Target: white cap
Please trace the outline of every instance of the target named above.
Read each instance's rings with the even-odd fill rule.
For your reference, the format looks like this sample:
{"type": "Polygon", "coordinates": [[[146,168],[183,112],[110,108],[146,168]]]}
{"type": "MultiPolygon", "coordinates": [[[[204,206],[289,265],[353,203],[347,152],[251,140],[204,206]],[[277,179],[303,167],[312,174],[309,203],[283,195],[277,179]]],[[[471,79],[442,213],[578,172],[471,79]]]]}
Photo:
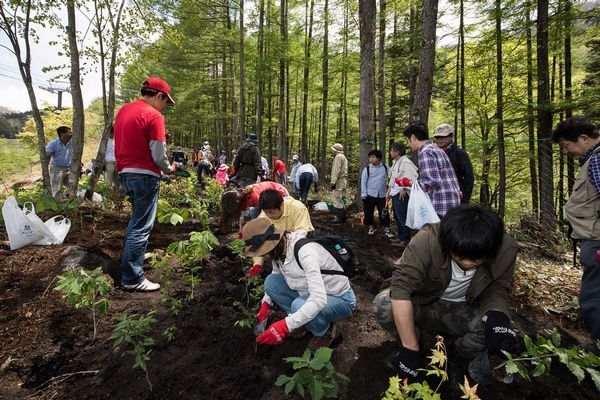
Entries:
{"type": "Polygon", "coordinates": [[[293,155],[292,160],[298,160],[299,158],[299,156],[297,155],[293,155]]]}
{"type": "Polygon", "coordinates": [[[206,141],[205,140],[204,145],[208,145],[209,143],[210,142],[206,141]]]}

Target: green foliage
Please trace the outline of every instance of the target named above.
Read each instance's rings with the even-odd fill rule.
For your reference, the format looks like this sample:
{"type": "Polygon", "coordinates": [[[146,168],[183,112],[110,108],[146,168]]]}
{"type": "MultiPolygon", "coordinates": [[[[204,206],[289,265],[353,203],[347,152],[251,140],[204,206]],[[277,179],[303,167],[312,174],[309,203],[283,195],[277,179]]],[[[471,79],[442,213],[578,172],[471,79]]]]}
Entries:
{"type": "Polygon", "coordinates": [[[578,347],[574,347],[568,349],[560,347],[562,338],[555,327],[548,338],[538,335],[535,342],[527,335],[523,338],[526,349],[523,353],[517,356],[504,352],[507,358],[506,362],[499,365],[496,369],[504,367],[507,374],[518,374],[523,378],[530,381],[532,377],[536,377],[550,374],[550,369],[553,358],[557,358],[560,363],[564,364],[575,377],[579,383],[585,378],[586,372],[595,384],[597,390],[600,391],[600,372],[597,371],[600,366],[600,357],[590,352],[587,352],[578,347]]]}
{"type": "Polygon", "coordinates": [[[175,338],[175,334],[177,331],[177,329],[175,325],[169,325],[165,330],[162,335],[166,338],[167,342],[169,343],[173,342],[175,338]]]}
{"type": "Polygon", "coordinates": [[[205,179],[206,187],[204,194],[210,208],[216,210],[220,213],[220,209],[221,198],[223,191],[223,189],[219,183],[214,179],[205,179]]]}
{"type": "Polygon", "coordinates": [[[234,322],[234,325],[241,328],[252,328],[257,321],[256,316],[257,310],[258,312],[258,307],[250,308],[246,307],[242,302],[236,300],[233,303],[233,307],[242,314],[242,318],[239,319],[234,322]]]}
{"type": "Polygon", "coordinates": [[[36,152],[21,140],[17,139],[8,139],[0,137],[0,179],[3,181],[11,180],[25,174],[32,174],[39,163],[39,157],[36,152]]]}
{"type": "Polygon", "coordinates": [[[184,222],[188,222],[192,215],[189,209],[181,209],[171,206],[166,200],[160,199],[158,201],[157,214],[157,218],[158,222],[163,223],[170,223],[175,226],[179,223],[183,224],[184,222]]]}
{"type": "Polygon", "coordinates": [[[291,363],[295,372],[293,376],[281,375],[276,379],[275,386],[283,387],[287,396],[295,389],[303,398],[307,389],[312,400],[319,400],[325,398],[337,398],[339,393],[340,385],[346,386],[349,382],[349,378],[340,373],[336,372],[330,360],[334,349],[323,347],[315,352],[313,356],[307,348],[302,357],[293,357],[283,358],[286,362],[291,363]]]}
{"type": "Polygon", "coordinates": [[[71,305],[77,309],[84,308],[88,309],[92,312],[94,336],[95,339],[97,326],[96,315],[96,310],[101,314],[107,313],[111,303],[103,297],[108,293],[109,287],[109,283],[102,275],[102,270],[100,267],[88,274],[85,270],[74,271],[70,270],[59,276],[57,284],[54,290],[61,292],[63,298],[71,305]]]}
{"type": "Polygon", "coordinates": [[[122,346],[129,348],[128,353],[134,355],[134,363],[133,368],[141,368],[145,373],[146,379],[152,392],[152,385],[149,379],[147,368],[148,363],[150,359],[150,354],[155,343],[154,339],[148,335],[152,332],[152,327],[157,321],[153,315],[153,311],[144,316],[139,316],[136,314],[129,315],[124,313],[117,317],[117,323],[109,339],[113,342],[113,346],[118,349],[122,346]]]}
{"type": "Polygon", "coordinates": [[[208,203],[206,199],[201,199],[196,191],[194,173],[192,173],[192,177],[188,178],[175,179],[169,184],[161,183],[161,190],[157,213],[158,221],[162,223],[170,223],[174,225],[194,220],[197,223],[205,230],[208,226],[209,222],[208,203]]]}
{"type": "Polygon", "coordinates": [[[218,239],[209,231],[201,232],[190,232],[190,239],[172,243],[167,247],[167,252],[176,256],[184,268],[188,268],[184,275],[184,279],[189,282],[192,288],[190,298],[193,299],[194,293],[194,288],[200,281],[198,273],[202,266],[202,260],[208,255],[215,245],[219,244],[218,239]]]}
{"type": "Polygon", "coordinates": [[[245,247],[245,243],[243,240],[239,239],[234,239],[228,243],[227,246],[229,248],[243,261],[250,260],[250,257],[246,256],[243,251],[244,247],[245,247]]]}

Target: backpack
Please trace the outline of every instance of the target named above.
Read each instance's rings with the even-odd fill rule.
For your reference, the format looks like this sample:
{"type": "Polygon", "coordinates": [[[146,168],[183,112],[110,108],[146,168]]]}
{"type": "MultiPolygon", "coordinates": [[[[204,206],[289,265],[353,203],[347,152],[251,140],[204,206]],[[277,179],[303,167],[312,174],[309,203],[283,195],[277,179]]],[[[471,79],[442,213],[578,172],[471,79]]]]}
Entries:
{"type": "Polygon", "coordinates": [[[298,254],[301,247],[308,243],[315,242],[319,244],[333,256],[338,264],[342,267],[343,271],[331,270],[321,270],[321,274],[332,275],[340,275],[348,277],[349,279],[358,274],[358,270],[357,266],[359,262],[352,250],[341,237],[333,235],[321,235],[318,231],[313,231],[308,233],[306,237],[298,240],[294,246],[294,257],[298,265],[302,269],[304,269],[300,263],[298,254]]]}

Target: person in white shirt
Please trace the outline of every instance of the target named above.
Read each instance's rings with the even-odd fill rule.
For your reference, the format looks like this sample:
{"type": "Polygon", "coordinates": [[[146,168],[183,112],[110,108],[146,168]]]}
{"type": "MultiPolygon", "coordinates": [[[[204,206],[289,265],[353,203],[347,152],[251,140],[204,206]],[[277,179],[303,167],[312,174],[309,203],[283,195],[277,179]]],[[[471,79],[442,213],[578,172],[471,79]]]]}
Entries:
{"type": "Polygon", "coordinates": [[[107,144],[105,156],[105,161],[104,178],[107,186],[111,187],[115,189],[118,188],[118,176],[116,170],[116,161],[114,147],[114,127],[111,127],[107,144]]]}
{"type": "Polygon", "coordinates": [[[289,233],[275,227],[268,218],[258,218],[247,223],[242,230],[242,236],[245,243],[244,254],[253,257],[264,256],[272,262],[272,273],[265,278],[264,287],[265,293],[261,307],[257,317],[260,324],[268,319],[273,302],[287,313],[287,317],[272,324],[256,338],[256,343],[273,345],[283,343],[289,333],[301,327],[312,333],[313,337],[307,347],[313,351],[321,347],[333,346],[342,339],[333,323],[350,317],[356,305],[356,299],[347,276],[343,275],[343,270],[334,257],[320,244],[313,242],[306,243],[298,249],[298,260],[302,266],[298,265],[294,255],[294,246],[299,239],[306,237],[306,232],[300,231],[289,233]],[[342,274],[323,274],[320,270],[332,270],[342,272],[342,274]]]}
{"type": "MultiPolygon", "coordinates": [[[[261,160],[262,168],[264,172],[264,175],[262,176],[267,177],[268,175],[270,170],[268,162],[266,158],[262,156],[261,155],[261,160]]],[[[266,179],[261,178],[261,180],[265,180],[266,179]]]]}
{"type": "Polygon", "coordinates": [[[306,204],[307,202],[307,198],[311,183],[315,182],[314,183],[315,188],[315,192],[318,192],[318,172],[314,166],[310,163],[306,163],[299,166],[296,170],[296,174],[294,178],[294,183],[299,192],[299,196],[301,201],[306,204]]]}
{"type": "Polygon", "coordinates": [[[291,172],[289,178],[289,182],[291,183],[292,189],[292,195],[295,197],[299,196],[298,195],[298,189],[295,181],[296,173],[297,170],[302,164],[299,159],[299,155],[293,155],[292,160],[292,167],[291,172]]]}
{"type": "Polygon", "coordinates": [[[406,148],[402,143],[394,142],[390,149],[390,155],[394,161],[391,167],[391,174],[389,182],[388,192],[386,198],[386,205],[391,200],[398,231],[398,237],[402,245],[406,246],[410,242],[411,236],[411,230],[405,224],[406,221],[410,187],[412,182],[418,178],[417,166],[406,156],[406,148]]]}

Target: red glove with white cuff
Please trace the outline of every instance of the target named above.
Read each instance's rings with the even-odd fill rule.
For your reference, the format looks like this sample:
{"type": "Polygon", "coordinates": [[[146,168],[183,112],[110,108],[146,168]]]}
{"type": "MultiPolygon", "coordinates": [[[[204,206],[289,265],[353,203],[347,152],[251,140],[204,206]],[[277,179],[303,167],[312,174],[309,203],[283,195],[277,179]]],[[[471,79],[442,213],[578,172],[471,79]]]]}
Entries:
{"type": "Polygon", "coordinates": [[[256,342],[262,344],[276,345],[284,342],[285,338],[289,332],[289,329],[284,319],[283,319],[270,325],[261,335],[256,338],[256,342]]]}
{"type": "Polygon", "coordinates": [[[254,264],[247,272],[246,276],[246,280],[250,280],[252,278],[256,276],[260,273],[262,266],[259,264],[254,264]]]}
{"type": "Polygon", "coordinates": [[[268,318],[271,313],[270,306],[270,305],[267,301],[263,301],[257,315],[257,319],[259,323],[261,323],[268,318]]]}

